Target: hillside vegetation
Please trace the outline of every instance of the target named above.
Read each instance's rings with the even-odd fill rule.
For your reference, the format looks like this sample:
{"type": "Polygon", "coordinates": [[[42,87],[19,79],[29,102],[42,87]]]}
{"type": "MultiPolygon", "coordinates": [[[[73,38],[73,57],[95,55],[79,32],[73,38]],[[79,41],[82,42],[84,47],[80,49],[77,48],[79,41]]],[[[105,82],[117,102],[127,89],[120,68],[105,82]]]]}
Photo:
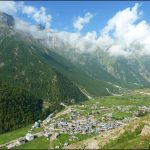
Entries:
{"type": "Polygon", "coordinates": [[[25,126],[32,122],[41,118],[42,114],[42,107],[43,103],[42,100],[36,97],[31,93],[30,93],[23,88],[17,87],[13,87],[5,83],[6,84],[0,84],[0,126],[0,133],[2,133],[17,129],[25,126]]]}

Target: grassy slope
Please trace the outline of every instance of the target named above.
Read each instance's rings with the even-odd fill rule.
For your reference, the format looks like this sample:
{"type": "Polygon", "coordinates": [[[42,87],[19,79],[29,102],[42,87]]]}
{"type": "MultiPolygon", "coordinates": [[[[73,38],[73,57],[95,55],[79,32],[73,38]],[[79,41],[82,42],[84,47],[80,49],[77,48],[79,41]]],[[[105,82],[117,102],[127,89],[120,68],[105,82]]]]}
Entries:
{"type": "Polygon", "coordinates": [[[40,52],[42,51],[38,51],[39,57],[41,57],[42,58],[44,62],[51,65],[61,72],[75,83],[86,90],[91,95],[95,97],[96,96],[109,95],[106,89],[107,88],[111,89],[109,90],[111,91],[115,91],[116,89],[115,87],[109,84],[104,81],[101,80],[94,77],[91,77],[86,74],[85,73],[85,72],[76,66],[74,65],[70,62],[54,53],[49,51],[49,54],[47,55],[43,53],[40,52]]]}
{"type": "MultiPolygon", "coordinates": [[[[110,143],[103,147],[106,148],[124,148],[125,146],[128,148],[132,148],[132,144],[135,145],[136,145],[140,148],[146,148],[149,141],[146,139],[144,139],[137,135],[141,132],[143,126],[142,122],[146,120],[146,121],[150,121],[150,116],[140,117],[140,121],[134,122],[133,122],[126,127],[126,132],[116,140],[110,141],[110,143]],[[140,125],[132,134],[130,130],[134,128],[135,124],[136,126],[138,124],[140,125]],[[141,143],[139,146],[138,143],[141,143]]],[[[89,106],[89,108],[86,108],[85,114],[89,110],[93,104],[97,104],[98,107],[102,107],[103,106],[111,109],[114,106],[127,106],[132,105],[136,107],[137,106],[143,106],[141,105],[150,106],[150,96],[140,95],[136,93],[133,93],[129,95],[119,96],[110,96],[102,98],[99,98],[92,100],[87,101],[82,103],[89,106]]],[[[21,129],[20,129],[13,132],[1,135],[0,136],[0,140],[1,144],[3,143],[8,141],[14,139],[20,136],[22,136],[28,131],[29,127],[21,129]]],[[[27,143],[21,147],[19,148],[37,148],[36,146],[41,144],[41,146],[39,147],[43,148],[44,144],[42,143],[47,143],[46,137],[44,141],[44,139],[40,141],[41,140],[36,139],[36,140],[30,143],[27,143]]],[[[57,140],[52,143],[53,148],[54,147],[57,145],[60,145],[58,146],[63,147],[63,144],[66,142],[71,144],[68,139],[69,139],[68,135],[62,134],[57,140]]],[[[114,115],[116,118],[120,118],[130,116],[130,114],[119,112],[115,111],[114,115]]],[[[78,135],[78,136],[81,141],[91,137],[89,136],[84,136],[78,135]]],[[[76,108],[80,110],[84,110],[85,109],[80,106],[82,105],[76,105],[76,108]]],[[[134,109],[136,110],[136,108],[131,108],[134,109]]],[[[98,138],[101,140],[102,136],[101,138],[98,138]]]]}
{"type": "MultiPolygon", "coordinates": [[[[25,86],[27,89],[32,90],[33,93],[43,99],[50,99],[50,101],[54,101],[54,100],[58,99],[61,101],[68,99],[74,98],[77,100],[81,100],[85,99],[85,97],[75,85],[69,80],[57,71],[52,66],[47,64],[41,60],[37,53],[37,51],[41,51],[40,50],[44,51],[44,47],[41,45],[35,40],[30,37],[27,37],[19,33],[10,36],[8,36],[9,34],[4,35],[1,37],[0,44],[0,56],[1,58],[0,63],[5,64],[0,68],[1,74],[0,73],[0,78],[2,81],[6,81],[10,83],[17,84],[20,86],[25,86]]],[[[8,32],[12,32],[10,31],[8,30],[8,32]]]]}
{"type": "Polygon", "coordinates": [[[44,137],[40,137],[35,139],[34,140],[20,146],[14,148],[17,149],[48,149],[49,144],[49,140],[44,137]]]}
{"type": "Polygon", "coordinates": [[[148,149],[150,141],[150,136],[145,136],[145,137],[140,135],[141,132],[143,128],[146,123],[146,122],[150,122],[150,117],[148,114],[148,116],[140,118],[141,119],[135,122],[131,122],[129,125],[125,126],[125,132],[116,139],[111,141],[102,148],[105,149],[134,149],[132,148],[137,149],[148,149]],[[134,129],[136,130],[132,131],[133,129],[136,125],[139,125],[134,129]]]}
{"type": "MultiPolygon", "coordinates": [[[[27,132],[28,132],[31,127],[31,125],[28,126],[24,128],[21,128],[11,132],[5,133],[0,135],[0,145],[3,144],[4,144],[12,140],[14,140],[20,137],[25,136],[27,132]]],[[[42,130],[41,128],[39,128],[35,129],[32,133],[34,133],[38,132],[42,130]]]]}
{"type": "Polygon", "coordinates": [[[23,136],[27,133],[31,126],[27,126],[27,127],[16,130],[11,132],[5,133],[0,135],[0,144],[3,144],[10,141],[22,136],[23,136]]]}

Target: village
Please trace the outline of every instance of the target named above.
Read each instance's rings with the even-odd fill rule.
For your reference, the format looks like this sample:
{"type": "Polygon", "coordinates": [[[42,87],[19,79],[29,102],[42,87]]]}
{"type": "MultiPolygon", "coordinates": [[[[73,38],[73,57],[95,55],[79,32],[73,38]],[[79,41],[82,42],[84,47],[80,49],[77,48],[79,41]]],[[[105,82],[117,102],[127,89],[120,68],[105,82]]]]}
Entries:
{"type": "MultiPolygon", "coordinates": [[[[5,145],[8,149],[10,149],[21,145],[31,141],[35,139],[36,138],[43,136],[52,143],[54,141],[62,134],[67,134],[69,135],[69,139],[64,144],[63,142],[63,146],[67,146],[69,145],[69,141],[76,142],[80,140],[76,135],[78,134],[85,135],[94,135],[109,131],[109,130],[117,128],[137,118],[139,114],[143,113],[142,114],[150,112],[150,107],[144,106],[137,106],[135,110],[135,106],[131,105],[124,106],[118,105],[119,106],[107,107],[101,106],[100,107],[99,102],[95,102],[91,105],[87,104],[75,105],[67,106],[64,104],[60,104],[65,107],[64,111],[59,115],[51,114],[44,120],[43,121],[39,120],[36,122],[34,124],[25,136],[13,141],[11,141],[5,145]],[[120,118],[115,118],[114,116],[114,112],[118,112],[124,114],[131,114],[120,118]],[[42,128],[41,132],[35,133],[33,135],[32,131],[37,128],[42,128]]],[[[50,145],[50,148],[54,148],[57,149],[61,147],[59,145],[55,145],[55,147],[52,146],[54,145],[50,145]]]]}

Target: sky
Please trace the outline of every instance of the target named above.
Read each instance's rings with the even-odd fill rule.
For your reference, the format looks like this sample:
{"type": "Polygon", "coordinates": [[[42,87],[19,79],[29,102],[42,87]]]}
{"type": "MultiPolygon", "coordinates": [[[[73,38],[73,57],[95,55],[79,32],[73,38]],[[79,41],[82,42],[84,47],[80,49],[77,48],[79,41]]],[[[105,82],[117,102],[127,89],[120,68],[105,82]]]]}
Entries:
{"type": "MultiPolygon", "coordinates": [[[[84,27],[81,31],[83,34],[90,31],[94,30],[98,31],[102,29],[106,24],[107,22],[115,13],[128,7],[133,7],[136,2],[136,1],[131,2],[129,1],[121,1],[123,2],[117,1],[98,1],[93,1],[95,2],[89,1],[84,2],[82,1],[32,1],[24,1],[24,5],[26,6],[30,6],[34,7],[38,9],[43,6],[46,10],[46,14],[50,14],[52,18],[50,22],[52,28],[60,30],[63,30],[71,32],[75,32],[78,31],[74,28],[73,24],[73,20],[77,17],[84,17],[84,15],[88,12],[92,14],[94,16],[90,19],[89,23],[85,23],[84,27]]],[[[141,6],[141,9],[144,10],[144,15],[143,17],[149,22],[150,22],[149,13],[149,6],[150,2],[142,1],[144,2],[140,2],[141,6]]],[[[22,13],[20,9],[15,15],[28,22],[35,24],[37,23],[32,18],[27,16],[27,15],[22,13]]],[[[19,4],[21,2],[15,2],[19,4]]],[[[2,6],[0,6],[0,7],[4,7],[2,6]]]]}
{"type": "Polygon", "coordinates": [[[61,48],[60,42],[64,43],[70,48],[76,49],[81,52],[92,52],[98,49],[102,49],[107,52],[111,55],[119,55],[128,56],[135,53],[140,53],[140,55],[150,55],[150,16],[149,18],[150,11],[149,6],[150,2],[146,1],[139,2],[139,1],[87,1],[35,1],[0,1],[0,10],[5,12],[13,16],[18,19],[17,25],[16,29],[24,30],[31,33],[37,37],[43,38],[46,40],[47,37],[52,36],[60,40],[57,44],[61,48]],[[42,24],[49,30],[45,30],[42,32],[37,31],[33,25],[37,25],[38,24],[42,24]],[[51,35],[53,34],[47,31],[50,30],[58,33],[51,35]],[[38,32],[40,34],[37,36],[38,32]]]}

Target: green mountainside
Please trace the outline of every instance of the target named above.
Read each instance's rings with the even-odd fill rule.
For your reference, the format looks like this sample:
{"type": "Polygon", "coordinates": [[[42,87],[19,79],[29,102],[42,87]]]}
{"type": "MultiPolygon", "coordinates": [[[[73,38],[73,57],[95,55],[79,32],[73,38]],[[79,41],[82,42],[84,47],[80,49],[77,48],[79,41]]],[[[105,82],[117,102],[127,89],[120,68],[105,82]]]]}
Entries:
{"type": "Polygon", "coordinates": [[[131,56],[127,58],[119,56],[115,57],[116,56],[111,56],[106,52],[100,49],[98,49],[93,52],[79,52],[74,49],[69,49],[69,48],[66,50],[62,48],[62,49],[56,48],[58,49],[52,49],[52,51],[54,51],[66,59],[70,61],[88,75],[93,78],[94,78],[109,82],[119,85],[123,87],[128,87],[128,88],[132,87],[134,88],[140,86],[146,85],[150,85],[150,77],[149,72],[150,74],[149,61],[149,57],[141,57],[134,55],[136,56],[131,56]]]}
{"type": "Polygon", "coordinates": [[[32,91],[36,95],[43,99],[48,99],[51,101],[58,101],[56,100],[68,101],[73,98],[76,100],[81,100],[85,99],[85,97],[77,87],[69,80],[60,73],[53,68],[52,67],[41,60],[36,53],[36,50],[41,47],[38,47],[36,42],[32,41],[27,37],[23,37],[21,34],[17,33],[12,33],[12,31],[8,29],[9,34],[7,33],[4,37],[4,34],[1,38],[0,43],[0,57],[1,55],[0,69],[2,73],[0,74],[0,78],[2,81],[6,81],[15,85],[22,86],[26,87],[29,91],[32,91]]]}

